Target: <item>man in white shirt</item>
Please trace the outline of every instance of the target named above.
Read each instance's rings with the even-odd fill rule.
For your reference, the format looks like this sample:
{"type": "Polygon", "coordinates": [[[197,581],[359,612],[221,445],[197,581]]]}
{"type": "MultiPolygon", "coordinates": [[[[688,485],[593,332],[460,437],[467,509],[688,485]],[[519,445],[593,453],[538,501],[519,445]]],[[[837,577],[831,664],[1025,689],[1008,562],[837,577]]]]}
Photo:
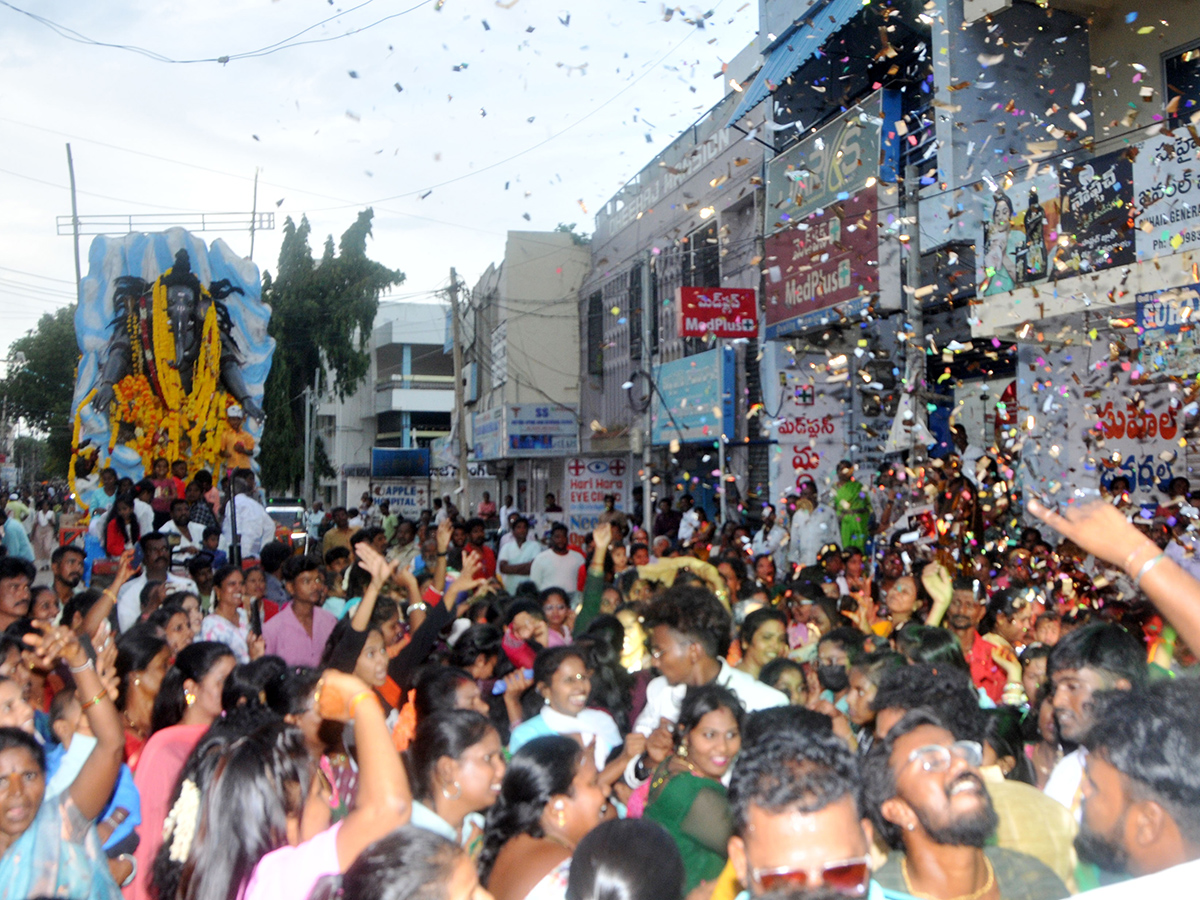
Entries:
{"type": "Polygon", "coordinates": [[[1124,870],[1136,878],[1083,894],[1090,900],[1140,900],[1194,896],[1200,876],[1200,785],[1196,773],[1196,761],[1200,756],[1200,696],[1191,680],[1179,679],[1106,695],[1097,703],[1096,725],[1089,737],[1081,828],[1075,842],[1081,858],[1107,871],[1124,870]]]}
{"type": "Polygon", "coordinates": [[[501,546],[497,559],[497,569],[498,575],[508,594],[513,595],[522,581],[531,580],[531,567],[533,562],[544,550],[537,540],[528,538],[529,522],[522,517],[515,517],[512,528],[512,538],[501,546]]]}
{"type": "Polygon", "coordinates": [[[518,512],[513,496],[510,494],[505,496],[503,503],[498,512],[500,523],[500,533],[504,534],[510,531],[509,519],[512,514],[518,512]]]}
{"type": "Polygon", "coordinates": [[[786,550],[789,539],[788,531],[776,523],[776,511],[773,505],[765,504],[763,508],[762,527],[752,538],[752,552],[754,556],[770,555],[774,560],[779,581],[787,580],[784,575],[787,570],[786,550]]]}
{"type": "MultiPolygon", "coordinates": [[[[697,585],[683,585],[670,588],[652,602],[646,614],[644,626],[649,637],[654,664],[662,674],[648,682],[645,704],[632,729],[654,742],[671,741],[671,728],[678,719],[682,702],[688,688],[713,683],[726,687],[743,703],[747,713],[789,704],[785,694],[728,665],[722,657],[729,645],[731,630],[730,615],[711,591],[697,585]]],[[[648,777],[645,758],[638,758],[626,768],[626,782],[635,787],[648,777]]]]}
{"type": "Polygon", "coordinates": [[[840,524],[835,512],[832,508],[820,502],[817,488],[812,479],[806,476],[799,484],[799,493],[795,500],[792,515],[787,555],[788,561],[802,568],[816,564],[819,551],[825,544],[840,542],[840,524]]]}
{"type": "Polygon", "coordinates": [[[148,479],[144,479],[136,484],[133,504],[135,517],[138,523],[140,535],[147,535],[154,531],[154,512],[151,503],[154,493],[154,483],[148,479]]]}
{"type": "Polygon", "coordinates": [[[535,582],[540,592],[550,587],[558,587],[567,593],[569,597],[575,598],[579,592],[578,579],[579,570],[585,563],[584,557],[578,552],[568,547],[568,529],[561,523],[555,523],[550,532],[550,547],[540,553],[533,559],[530,569],[529,578],[535,582]]]}
{"type": "Polygon", "coordinates": [[[263,545],[273,540],[275,535],[275,522],[266,512],[264,507],[250,496],[253,489],[253,476],[247,469],[235,470],[233,478],[234,510],[226,509],[222,530],[220,548],[229,554],[231,563],[234,555],[230,553],[232,521],[235,515],[242,560],[258,558],[263,545]]]}
{"type": "Polygon", "coordinates": [[[679,510],[682,515],[676,537],[681,546],[692,538],[700,524],[700,515],[694,504],[694,500],[690,494],[685,493],[681,497],[679,510]]]}
{"type": "Polygon", "coordinates": [[[136,624],[141,614],[141,591],[149,581],[165,581],[168,585],[168,593],[176,591],[187,591],[198,593],[196,584],[190,579],[174,575],[169,571],[171,554],[166,537],[159,532],[151,532],[141,537],[140,544],[143,559],[141,574],[127,581],[118,592],[117,607],[118,623],[121,633],[126,632],[136,624]]]}
{"type": "Polygon", "coordinates": [[[1139,641],[1117,624],[1096,624],[1077,629],[1061,639],[1051,651],[1047,664],[1047,674],[1050,680],[1055,717],[1060,739],[1079,746],[1054,767],[1043,792],[1065,806],[1080,820],[1085,768],[1088,752],[1085,745],[1095,725],[1094,694],[1115,690],[1128,691],[1146,679],[1146,654],[1139,641]]]}
{"type": "Polygon", "coordinates": [[[171,502],[171,518],[160,528],[160,532],[168,537],[168,544],[172,544],[172,565],[181,569],[197,553],[203,549],[203,538],[205,527],[198,523],[190,521],[190,505],[186,499],[177,499],[171,502]],[[173,536],[178,540],[172,540],[173,536]]]}

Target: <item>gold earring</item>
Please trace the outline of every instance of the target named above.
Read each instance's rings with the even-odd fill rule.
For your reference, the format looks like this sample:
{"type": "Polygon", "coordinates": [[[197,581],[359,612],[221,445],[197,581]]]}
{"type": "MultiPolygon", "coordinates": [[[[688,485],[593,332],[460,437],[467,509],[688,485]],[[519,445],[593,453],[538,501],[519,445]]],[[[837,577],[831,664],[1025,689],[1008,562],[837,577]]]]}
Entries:
{"type": "Polygon", "coordinates": [[[557,812],[557,822],[560,829],[565,827],[566,820],[564,808],[562,801],[557,801],[555,805],[557,812]]]}
{"type": "Polygon", "coordinates": [[[139,677],[135,677],[134,682],[134,686],[140,686],[140,679],[139,677]]]}
{"type": "Polygon", "coordinates": [[[688,755],[688,748],[686,743],[681,745],[678,751],[677,755],[681,758],[686,759],[688,755]]]}
{"type": "Polygon", "coordinates": [[[195,702],[196,698],[194,694],[189,692],[185,693],[186,706],[191,707],[195,702]]]}

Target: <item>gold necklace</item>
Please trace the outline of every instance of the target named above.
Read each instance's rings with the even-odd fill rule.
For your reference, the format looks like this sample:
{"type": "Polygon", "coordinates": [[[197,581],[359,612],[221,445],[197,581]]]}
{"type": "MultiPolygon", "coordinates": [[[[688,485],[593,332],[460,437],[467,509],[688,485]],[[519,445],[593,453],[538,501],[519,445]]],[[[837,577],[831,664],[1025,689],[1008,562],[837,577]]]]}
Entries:
{"type": "Polygon", "coordinates": [[[552,842],[566,849],[573,854],[575,848],[574,845],[559,837],[543,830],[542,839],[552,842]]]}
{"type": "MultiPolygon", "coordinates": [[[[945,900],[979,900],[987,894],[995,884],[994,869],[985,855],[984,860],[987,876],[983,886],[972,893],[951,898],[945,898],[945,900]]],[[[942,898],[935,898],[930,895],[919,893],[913,889],[907,868],[907,856],[901,859],[902,876],[909,894],[921,900],[942,900],[942,898]]]]}

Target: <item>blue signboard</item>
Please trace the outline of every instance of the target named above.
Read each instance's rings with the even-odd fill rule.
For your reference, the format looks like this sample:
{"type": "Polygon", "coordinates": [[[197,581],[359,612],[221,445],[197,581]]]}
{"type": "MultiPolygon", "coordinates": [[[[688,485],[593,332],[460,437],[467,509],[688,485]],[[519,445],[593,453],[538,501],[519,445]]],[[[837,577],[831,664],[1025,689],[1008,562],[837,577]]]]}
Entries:
{"type": "Polygon", "coordinates": [[[404,449],[399,448],[373,447],[372,451],[370,476],[374,478],[430,477],[430,451],[426,448],[404,449]]]}
{"type": "Polygon", "coordinates": [[[683,443],[714,441],[720,434],[732,432],[735,413],[735,390],[736,356],[734,349],[722,347],[653,367],[654,378],[657,385],[652,416],[652,443],[658,445],[677,440],[683,443]]]}
{"type": "Polygon", "coordinates": [[[1141,362],[1148,375],[1189,377],[1200,371],[1200,345],[1194,338],[1195,330],[1200,324],[1200,285],[1191,285],[1171,290],[1139,294],[1137,298],[1137,317],[1141,362]]]}

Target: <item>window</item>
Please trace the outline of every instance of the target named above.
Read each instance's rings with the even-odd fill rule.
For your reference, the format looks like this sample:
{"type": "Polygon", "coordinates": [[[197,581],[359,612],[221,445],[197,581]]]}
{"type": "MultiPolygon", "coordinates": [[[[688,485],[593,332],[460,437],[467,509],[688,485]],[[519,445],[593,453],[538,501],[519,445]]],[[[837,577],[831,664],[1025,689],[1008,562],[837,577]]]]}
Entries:
{"type": "Polygon", "coordinates": [[[640,360],[642,355],[643,306],[642,289],[642,281],[643,263],[639,261],[630,268],[628,276],[628,323],[630,338],[630,358],[640,360]]]}
{"type": "Polygon", "coordinates": [[[598,291],[590,296],[588,302],[587,337],[587,374],[594,376],[603,376],[603,368],[604,311],[602,294],[598,291]]]}
{"type": "Polygon", "coordinates": [[[721,286],[720,275],[720,264],[717,221],[713,221],[688,236],[684,262],[683,285],[691,287],[717,287],[721,286]]]}
{"type": "Polygon", "coordinates": [[[1173,129],[1191,121],[1191,117],[1200,111],[1200,41],[1165,54],[1163,59],[1164,69],[1165,99],[1168,105],[1178,100],[1172,112],[1168,114],[1169,127],[1173,129]]]}

